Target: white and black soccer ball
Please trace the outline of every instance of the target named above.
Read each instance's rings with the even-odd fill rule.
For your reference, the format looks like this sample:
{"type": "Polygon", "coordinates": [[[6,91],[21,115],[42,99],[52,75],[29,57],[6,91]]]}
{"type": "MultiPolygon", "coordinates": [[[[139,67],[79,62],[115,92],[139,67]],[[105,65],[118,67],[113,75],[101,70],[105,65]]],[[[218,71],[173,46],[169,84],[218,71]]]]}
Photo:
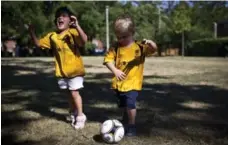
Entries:
{"type": "Polygon", "coordinates": [[[101,135],[104,141],[108,143],[116,143],[120,141],[121,141],[124,136],[124,128],[121,122],[115,119],[110,119],[112,120],[106,120],[101,126],[101,135]]]}

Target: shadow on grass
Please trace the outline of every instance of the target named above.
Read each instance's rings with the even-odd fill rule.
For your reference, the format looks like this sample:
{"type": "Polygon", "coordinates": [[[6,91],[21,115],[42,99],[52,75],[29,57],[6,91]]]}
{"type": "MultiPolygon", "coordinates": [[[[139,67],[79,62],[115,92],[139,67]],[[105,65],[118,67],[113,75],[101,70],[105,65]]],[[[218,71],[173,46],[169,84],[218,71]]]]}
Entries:
{"type": "Polygon", "coordinates": [[[16,138],[18,137],[14,134],[10,133],[6,134],[4,134],[0,137],[2,137],[1,144],[6,145],[46,145],[53,144],[57,144],[57,142],[55,139],[47,138],[49,139],[44,139],[37,141],[31,140],[19,141],[15,142],[15,138],[16,138]]]}
{"type": "MultiPolygon", "coordinates": [[[[137,120],[138,134],[140,136],[159,136],[170,139],[177,137],[186,139],[203,140],[206,142],[212,142],[220,144],[225,144],[224,141],[228,133],[228,118],[227,114],[228,98],[228,90],[222,89],[214,86],[202,85],[183,85],[171,83],[165,84],[152,84],[144,84],[144,88],[148,88],[142,91],[138,99],[139,105],[137,120]]],[[[65,115],[50,111],[50,107],[66,109],[68,108],[68,102],[66,98],[59,89],[55,78],[52,73],[44,73],[43,70],[53,64],[48,62],[35,60],[37,61],[28,61],[27,63],[36,65],[43,66],[42,70],[39,68],[26,68],[26,62],[21,62],[14,66],[6,65],[1,65],[2,81],[2,105],[17,104],[23,106],[19,109],[9,110],[6,108],[2,108],[2,144],[42,144],[46,141],[37,141],[17,142],[17,135],[13,128],[16,124],[17,129],[23,129],[24,126],[32,120],[22,118],[17,113],[23,110],[36,112],[45,117],[50,117],[65,122],[65,115]],[[18,74],[18,71],[28,71],[37,72],[34,74],[18,74]]],[[[115,117],[121,114],[111,107],[107,107],[104,105],[114,105],[116,101],[112,91],[110,89],[110,83],[101,79],[112,76],[110,73],[92,73],[90,79],[96,80],[96,82],[89,82],[85,81],[84,85],[85,87],[81,92],[84,104],[84,110],[88,117],[88,120],[94,122],[102,122],[109,118],[115,117]],[[105,104],[100,106],[99,104],[105,104]]],[[[156,76],[151,75],[144,78],[155,79],[159,78],[165,79],[169,79],[168,77],[156,76]]]]}

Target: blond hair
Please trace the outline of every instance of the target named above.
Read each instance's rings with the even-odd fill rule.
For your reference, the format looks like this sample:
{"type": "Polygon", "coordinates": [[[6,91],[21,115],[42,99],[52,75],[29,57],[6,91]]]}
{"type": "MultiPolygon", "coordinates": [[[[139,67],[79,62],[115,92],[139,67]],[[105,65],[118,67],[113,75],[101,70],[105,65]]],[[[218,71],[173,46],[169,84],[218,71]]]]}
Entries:
{"type": "Polygon", "coordinates": [[[133,21],[131,17],[128,15],[122,15],[118,17],[114,22],[114,29],[116,33],[122,33],[120,34],[125,33],[129,33],[129,32],[133,34],[134,34],[135,30],[135,26],[133,21]]]}

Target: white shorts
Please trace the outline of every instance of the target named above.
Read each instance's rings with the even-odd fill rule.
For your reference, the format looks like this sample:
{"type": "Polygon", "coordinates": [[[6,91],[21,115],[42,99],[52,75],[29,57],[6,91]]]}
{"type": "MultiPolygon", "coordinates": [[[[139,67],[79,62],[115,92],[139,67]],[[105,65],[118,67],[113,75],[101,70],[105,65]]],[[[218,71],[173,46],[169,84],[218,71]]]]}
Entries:
{"type": "Polygon", "coordinates": [[[62,89],[76,90],[80,89],[84,87],[83,84],[84,78],[80,76],[72,78],[59,78],[58,81],[59,88],[62,89]]]}

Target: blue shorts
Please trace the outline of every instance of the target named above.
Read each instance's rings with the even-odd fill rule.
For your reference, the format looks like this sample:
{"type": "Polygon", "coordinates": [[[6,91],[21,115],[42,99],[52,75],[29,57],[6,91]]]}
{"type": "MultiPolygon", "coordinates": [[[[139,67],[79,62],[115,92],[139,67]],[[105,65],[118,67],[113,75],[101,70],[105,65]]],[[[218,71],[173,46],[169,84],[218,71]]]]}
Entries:
{"type": "Polygon", "coordinates": [[[116,91],[116,96],[118,100],[118,107],[123,108],[121,107],[126,107],[130,109],[135,109],[136,107],[136,103],[139,92],[134,90],[126,92],[122,92],[116,91]]]}

